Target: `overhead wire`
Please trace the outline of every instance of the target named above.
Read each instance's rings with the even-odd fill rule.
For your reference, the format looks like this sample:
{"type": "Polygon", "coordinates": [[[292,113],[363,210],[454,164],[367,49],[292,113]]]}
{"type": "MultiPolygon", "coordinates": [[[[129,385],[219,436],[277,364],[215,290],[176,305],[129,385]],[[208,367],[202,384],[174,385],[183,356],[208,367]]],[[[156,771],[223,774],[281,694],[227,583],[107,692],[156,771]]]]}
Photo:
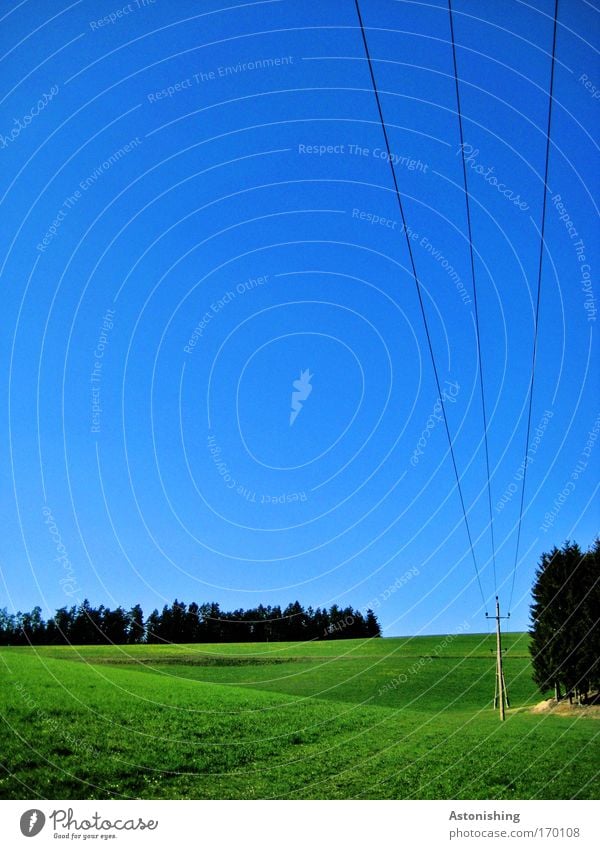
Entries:
{"type": "Polygon", "coordinates": [[[537,290],[534,324],[534,333],[530,380],[528,390],[529,394],[527,424],[523,470],[514,564],[512,571],[512,577],[508,608],[510,612],[514,591],[520,545],[528,464],[527,460],[531,426],[535,375],[537,356],[543,261],[545,245],[545,230],[548,190],[548,183],[552,111],[554,84],[558,13],[558,0],[555,0],[553,28],[552,51],[546,136],[545,167],[544,172],[543,195],[540,236],[540,246],[538,267],[537,290]]]}
{"type": "Polygon", "coordinates": [[[385,122],[383,115],[379,94],[359,3],[359,0],[354,0],[370,75],[387,152],[387,157],[391,172],[396,196],[408,249],[412,274],[414,280],[431,360],[447,438],[462,511],[477,582],[485,610],[486,604],[466,509],[451,436],[432,343],[431,336],[415,262],[405,216],[401,195],[398,184],[385,122]]]}
{"type": "Polygon", "coordinates": [[[496,554],[492,505],[488,436],[488,424],[485,398],[483,366],[481,351],[481,340],[473,242],[469,192],[468,187],[461,103],[458,76],[456,49],[452,8],[452,1],[448,0],[449,20],[452,46],[453,64],[461,153],[462,167],[466,209],[467,227],[474,306],[478,365],[484,437],[487,489],[494,585],[494,594],[497,595],[497,583],[496,554]]]}

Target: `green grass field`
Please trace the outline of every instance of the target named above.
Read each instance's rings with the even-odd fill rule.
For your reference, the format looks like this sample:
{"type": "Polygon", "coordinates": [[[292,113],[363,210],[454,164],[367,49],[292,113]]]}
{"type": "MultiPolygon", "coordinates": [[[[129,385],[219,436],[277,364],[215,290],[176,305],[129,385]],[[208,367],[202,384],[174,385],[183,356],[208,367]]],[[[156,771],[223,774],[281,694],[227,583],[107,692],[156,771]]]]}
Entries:
{"type": "Polygon", "coordinates": [[[526,634],[506,634],[505,673],[512,703],[506,723],[500,723],[491,703],[494,691],[494,639],[487,635],[272,644],[0,648],[1,798],[455,798],[460,799],[599,798],[599,723],[592,718],[533,713],[530,708],[543,698],[532,683],[526,634]]]}

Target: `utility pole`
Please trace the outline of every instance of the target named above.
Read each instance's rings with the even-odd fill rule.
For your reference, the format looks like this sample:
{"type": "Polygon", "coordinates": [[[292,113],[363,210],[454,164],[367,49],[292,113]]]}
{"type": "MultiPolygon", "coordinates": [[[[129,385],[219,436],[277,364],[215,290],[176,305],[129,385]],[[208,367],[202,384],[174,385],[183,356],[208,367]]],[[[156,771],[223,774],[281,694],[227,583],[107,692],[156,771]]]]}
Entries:
{"type": "Polygon", "coordinates": [[[509,616],[500,616],[499,598],[496,595],[496,615],[492,617],[486,614],[487,618],[493,618],[496,620],[496,652],[497,656],[496,671],[496,687],[494,701],[494,709],[499,704],[501,721],[505,721],[505,706],[510,707],[504,676],[503,668],[501,639],[500,620],[509,618],[509,616]]]}

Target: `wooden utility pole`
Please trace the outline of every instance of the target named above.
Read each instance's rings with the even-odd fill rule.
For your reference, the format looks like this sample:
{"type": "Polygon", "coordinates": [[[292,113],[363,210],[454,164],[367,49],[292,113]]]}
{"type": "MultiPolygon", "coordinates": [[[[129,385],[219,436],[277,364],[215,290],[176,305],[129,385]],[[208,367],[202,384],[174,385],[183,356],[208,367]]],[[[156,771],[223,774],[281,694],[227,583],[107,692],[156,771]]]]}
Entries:
{"type": "Polygon", "coordinates": [[[494,700],[494,709],[499,705],[501,722],[505,720],[505,708],[510,706],[504,678],[501,639],[500,620],[509,616],[500,616],[499,598],[496,595],[496,613],[494,617],[487,616],[496,620],[496,652],[497,656],[496,671],[496,684],[494,700]]]}

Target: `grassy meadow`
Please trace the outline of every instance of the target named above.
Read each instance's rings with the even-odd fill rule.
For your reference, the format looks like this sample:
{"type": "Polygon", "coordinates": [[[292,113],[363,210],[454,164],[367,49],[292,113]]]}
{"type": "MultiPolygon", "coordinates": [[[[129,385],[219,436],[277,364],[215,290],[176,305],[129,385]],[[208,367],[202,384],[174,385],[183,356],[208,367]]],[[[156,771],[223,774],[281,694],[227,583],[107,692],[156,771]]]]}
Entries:
{"type": "Polygon", "coordinates": [[[374,798],[541,799],[599,798],[599,723],[589,716],[559,716],[530,710],[542,697],[531,680],[527,634],[505,634],[505,674],[512,705],[503,725],[492,707],[495,669],[493,635],[438,636],[301,643],[0,648],[0,798],[220,798],[374,798]]]}

